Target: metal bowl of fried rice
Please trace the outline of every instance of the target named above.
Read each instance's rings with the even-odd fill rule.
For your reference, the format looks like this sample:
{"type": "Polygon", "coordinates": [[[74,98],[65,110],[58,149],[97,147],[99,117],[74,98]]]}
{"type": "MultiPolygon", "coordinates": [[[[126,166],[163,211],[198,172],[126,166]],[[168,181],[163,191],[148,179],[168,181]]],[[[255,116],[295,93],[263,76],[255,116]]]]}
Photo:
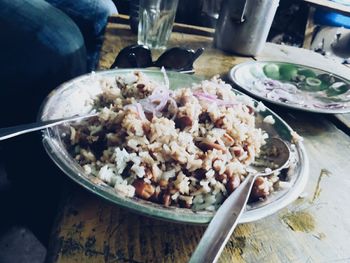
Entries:
{"type": "Polygon", "coordinates": [[[264,178],[257,178],[247,208],[240,220],[241,223],[253,221],[274,213],[296,199],[302,192],[308,178],[308,160],[301,138],[277,115],[262,104],[239,92],[216,76],[208,80],[195,76],[161,70],[116,69],[87,74],[63,84],[52,92],[44,102],[39,115],[39,119],[46,120],[97,112],[97,116],[92,117],[79,122],[70,123],[47,129],[43,133],[43,144],[48,154],[63,172],[76,182],[95,194],[123,207],[144,215],[171,221],[193,224],[208,224],[215,212],[229,194],[233,192],[253,169],[252,166],[262,154],[260,150],[268,137],[279,137],[288,144],[292,154],[288,168],[264,178]]]}

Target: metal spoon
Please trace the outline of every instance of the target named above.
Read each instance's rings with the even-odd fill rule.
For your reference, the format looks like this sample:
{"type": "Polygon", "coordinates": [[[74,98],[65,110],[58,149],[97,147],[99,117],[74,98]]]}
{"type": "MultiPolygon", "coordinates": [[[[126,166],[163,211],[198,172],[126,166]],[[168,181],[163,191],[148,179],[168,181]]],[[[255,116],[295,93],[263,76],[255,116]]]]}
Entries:
{"type": "Polygon", "coordinates": [[[15,126],[3,128],[0,128],[0,141],[17,136],[23,134],[31,132],[36,131],[61,124],[67,122],[77,121],[80,120],[98,115],[98,113],[91,113],[87,115],[80,115],[78,116],[76,115],[72,117],[64,118],[57,119],[44,121],[40,121],[32,123],[15,126]]]}
{"type": "Polygon", "coordinates": [[[272,138],[267,140],[267,142],[262,149],[264,162],[273,163],[274,167],[272,168],[265,165],[260,165],[254,168],[260,169],[260,172],[250,173],[234,192],[230,195],[220,207],[211,221],[192,256],[189,262],[191,263],[212,262],[216,262],[227,242],[234,230],[243,211],[246,206],[253,184],[257,177],[270,175],[284,168],[288,165],[290,157],[290,151],[285,142],[277,138],[272,138]]]}

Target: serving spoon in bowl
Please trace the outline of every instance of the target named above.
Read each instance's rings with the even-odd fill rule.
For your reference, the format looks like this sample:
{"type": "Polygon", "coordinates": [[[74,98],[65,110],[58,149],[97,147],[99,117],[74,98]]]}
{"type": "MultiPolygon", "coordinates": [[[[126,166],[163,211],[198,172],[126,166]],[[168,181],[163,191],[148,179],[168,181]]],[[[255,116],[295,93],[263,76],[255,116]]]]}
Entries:
{"type": "Polygon", "coordinates": [[[77,121],[88,118],[93,117],[98,115],[100,113],[88,113],[90,114],[82,115],[77,115],[70,117],[44,121],[39,121],[37,122],[20,125],[3,128],[0,128],[0,141],[8,139],[19,135],[36,131],[51,127],[62,124],[63,123],[77,121]]]}
{"type": "Polygon", "coordinates": [[[278,138],[269,138],[266,143],[262,148],[262,150],[265,154],[260,155],[264,158],[261,158],[265,164],[260,163],[256,166],[252,165],[257,172],[251,172],[233,193],[229,195],[229,196],[219,208],[212,219],[191,258],[189,262],[192,263],[213,262],[217,261],[228,240],[233,232],[246,206],[253,185],[257,177],[267,176],[279,171],[288,166],[290,158],[290,149],[284,141],[278,138]]]}

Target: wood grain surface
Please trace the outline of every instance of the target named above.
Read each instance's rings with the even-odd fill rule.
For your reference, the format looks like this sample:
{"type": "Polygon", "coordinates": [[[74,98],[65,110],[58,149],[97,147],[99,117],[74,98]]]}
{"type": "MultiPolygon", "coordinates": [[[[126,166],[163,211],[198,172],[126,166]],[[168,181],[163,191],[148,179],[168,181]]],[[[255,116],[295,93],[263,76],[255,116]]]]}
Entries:
{"type": "MultiPolygon", "coordinates": [[[[350,210],[347,202],[350,198],[350,161],[350,137],[334,125],[327,116],[307,113],[277,108],[273,108],[304,138],[304,142],[310,161],[310,177],[305,190],[298,200],[277,213],[256,222],[239,225],[227,244],[218,262],[350,262],[349,238],[350,234],[350,210]]],[[[76,185],[72,184],[66,191],[51,241],[48,262],[186,262],[194,250],[206,227],[176,224],[157,220],[134,214],[125,209],[120,208],[99,198],[76,185]]],[[[169,46],[184,45],[192,48],[205,47],[206,51],[195,64],[196,73],[208,77],[217,74],[224,76],[232,66],[238,63],[253,60],[253,58],[236,56],[216,50],[212,47],[212,38],[182,33],[173,33],[169,46]]],[[[107,30],[100,65],[102,69],[109,68],[120,48],[136,42],[127,25],[110,24],[107,30]]],[[[268,44],[263,53],[255,59],[262,60],[276,59],[294,61],[296,55],[304,61],[309,61],[309,51],[300,54],[298,49],[268,44]]],[[[319,62],[310,59],[310,63],[319,66],[319,62]]]]}

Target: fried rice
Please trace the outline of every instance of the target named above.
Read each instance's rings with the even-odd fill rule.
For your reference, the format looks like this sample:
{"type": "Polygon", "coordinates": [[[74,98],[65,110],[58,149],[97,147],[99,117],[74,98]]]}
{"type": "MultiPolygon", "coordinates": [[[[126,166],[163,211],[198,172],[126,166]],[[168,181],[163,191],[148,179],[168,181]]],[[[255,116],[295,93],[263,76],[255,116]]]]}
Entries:
{"type": "MultiPolygon", "coordinates": [[[[260,104],[256,105],[248,96],[239,95],[232,91],[232,87],[217,77],[186,87],[175,90],[169,90],[169,82],[164,72],[164,83],[155,83],[139,71],[127,77],[118,77],[113,80],[107,78],[99,80],[103,91],[94,101],[94,109],[100,113],[95,117],[70,126],[69,148],[75,159],[83,168],[86,174],[92,174],[115,189],[117,193],[130,197],[137,197],[164,205],[190,208],[194,210],[215,210],[229,194],[233,192],[248,175],[250,167],[268,136],[266,132],[255,126],[256,113],[265,108],[260,104]]],[[[264,198],[272,192],[278,177],[272,176],[268,178],[258,178],[255,183],[252,195],[254,199],[264,198]]],[[[273,123],[273,116],[267,116],[266,122],[273,123]]]]}

